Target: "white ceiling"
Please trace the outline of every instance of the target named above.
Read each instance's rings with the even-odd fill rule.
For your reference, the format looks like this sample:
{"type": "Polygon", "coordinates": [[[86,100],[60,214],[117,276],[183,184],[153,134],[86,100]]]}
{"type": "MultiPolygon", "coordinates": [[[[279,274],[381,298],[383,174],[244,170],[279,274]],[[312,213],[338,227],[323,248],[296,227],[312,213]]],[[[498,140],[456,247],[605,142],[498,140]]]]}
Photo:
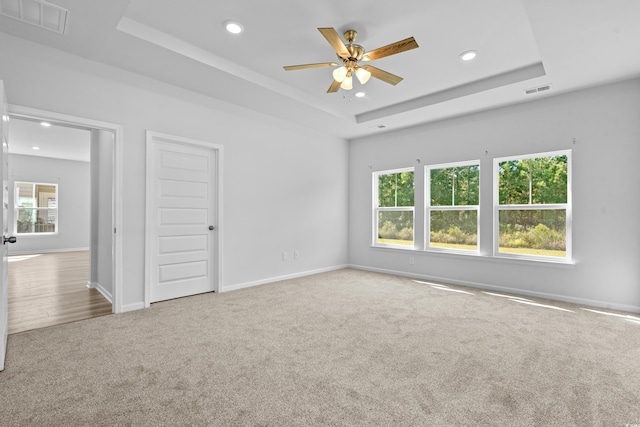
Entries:
{"type": "Polygon", "coordinates": [[[237,0],[217,3],[209,0],[113,0],[106,2],[89,2],[81,0],[51,0],[69,11],[67,30],[63,36],[0,15],[0,31],[115,66],[264,114],[346,138],[353,138],[392,129],[396,129],[494,107],[532,100],[595,85],[640,76],[640,2],[636,0],[429,0],[401,0],[391,1],[365,0],[302,2],[298,0],[237,0]],[[370,64],[405,78],[396,87],[372,78],[365,86],[330,94],[325,93],[332,80],[330,67],[286,72],[283,65],[336,61],[334,51],[316,28],[333,27],[341,34],[348,29],[358,30],[357,43],[371,50],[413,35],[420,48],[377,60],[370,64]],[[246,27],[243,35],[226,34],[223,21],[238,20],[246,27]],[[459,54],[472,48],[480,53],[473,62],[461,62],[459,54]],[[551,84],[551,91],[525,96],[524,90],[551,84]],[[366,92],[364,99],[352,96],[358,89],[366,92]]]}
{"type": "Polygon", "coordinates": [[[11,116],[9,128],[9,153],[81,161],[90,162],[90,134],[89,130],[80,129],[53,124],[49,127],[42,126],[39,121],[26,120],[11,116]]]}

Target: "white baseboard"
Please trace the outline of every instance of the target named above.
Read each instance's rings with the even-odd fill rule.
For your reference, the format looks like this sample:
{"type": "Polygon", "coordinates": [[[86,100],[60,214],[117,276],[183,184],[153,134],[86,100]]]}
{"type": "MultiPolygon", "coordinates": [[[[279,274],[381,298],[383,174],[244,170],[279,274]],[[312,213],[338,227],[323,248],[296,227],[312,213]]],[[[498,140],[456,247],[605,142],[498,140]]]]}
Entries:
{"type": "Polygon", "coordinates": [[[113,303],[113,298],[111,292],[106,289],[100,284],[98,284],[97,289],[112,305],[113,303]]]}
{"type": "Polygon", "coordinates": [[[348,265],[348,267],[361,270],[401,276],[411,278],[438,282],[487,290],[503,292],[518,295],[534,297],[588,306],[629,312],[640,313],[640,306],[636,306],[581,298],[540,292],[538,292],[474,282],[464,281],[441,277],[418,274],[394,270],[390,270],[358,265],[348,265]]]}
{"type": "Polygon", "coordinates": [[[97,289],[113,306],[113,298],[111,292],[104,288],[100,283],[96,282],[88,282],[87,287],[91,289],[97,289]]]}
{"type": "Polygon", "coordinates": [[[123,304],[122,309],[120,313],[123,313],[142,309],[146,308],[144,302],[139,302],[137,303],[127,304],[123,304]]]}
{"type": "Polygon", "coordinates": [[[291,279],[308,276],[316,274],[338,270],[348,267],[348,265],[340,265],[331,267],[287,275],[281,276],[273,277],[266,279],[227,286],[222,287],[218,292],[225,292],[247,288],[276,282],[291,279]]]}
{"type": "Polygon", "coordinates": [[[34,254],[53,253],[71,252],[82,251],[89,251],[90,249],[88,246],[83,248],[75,248],[53,249],[30,250],[26,251],[9,251],[9,256],[18,255],[30,255],[34,254]]]}
{"type": "MultiPolygon", "coordinates": [[[[223,286],[218,291],[219,293],[231,291],[267,284],[285,280],[308,276],[321,273],[339,270],[349,267],[347,264],[297,273],[281,276],[273,277],[256,281],[248,282],[227,286],[223,286]]],[[[144,301],[136,303],[123,305],[121,313],[142,309],[146,308],[144,301]]]]}

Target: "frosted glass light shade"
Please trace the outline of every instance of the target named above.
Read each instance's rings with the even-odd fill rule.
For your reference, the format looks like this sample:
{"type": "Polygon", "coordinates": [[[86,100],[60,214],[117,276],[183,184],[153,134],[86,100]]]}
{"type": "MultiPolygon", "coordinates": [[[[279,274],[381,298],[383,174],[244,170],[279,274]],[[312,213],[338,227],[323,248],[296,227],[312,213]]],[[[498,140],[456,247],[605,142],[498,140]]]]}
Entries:
{"type": "Polygon", "coordinates": [[[342,83],[345,79],[348,71],[346,67],[342,66],[338,68],[336,68],[333,72],[333,77],[336,82],[338,82],[342,83]]]}
{"type": "Polygon", "coordinates": [[[356,76],[360,82],[360,83],[364,85],[368,81],[371,76],[371,73],[367,70],[362,68],[358,68],[355,72],[356,76]]]}
{"type": "Polygon", "coordinates": [[[353,83],[352,78],[350,72],[345,78],[340,87],[345,90],[351,90],[353,87],[353,83]]]}

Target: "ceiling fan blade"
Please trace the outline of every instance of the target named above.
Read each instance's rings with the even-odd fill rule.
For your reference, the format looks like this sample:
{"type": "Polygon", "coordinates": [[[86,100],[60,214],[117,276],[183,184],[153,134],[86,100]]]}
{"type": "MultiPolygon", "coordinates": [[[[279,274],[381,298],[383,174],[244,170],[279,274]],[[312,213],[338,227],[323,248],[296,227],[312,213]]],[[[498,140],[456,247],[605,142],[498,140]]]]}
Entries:
{"type": "Polygon", "coordinates": [[[409,37],[409,38],[384,46],[365,53],[365,60],[371,61],[413,49],[419,47],[417,43],[413,37],[409,37]]]}
{"type": "Polygon", "coordinates": [[[362,68],[370,72],[372,76],[378,79],[395,86],[404,79],[399,76],[392,74],[388,72],[372,66],[370,65],[366,65],[361,67],[362,68]]]}
{"type": "Polygon", "coordinates": [[[350,54],[342,40],[339,35],[334,28],[318,28],[318,29],[326,39],[340,57],[345,58],[349,58],[350,54]]]}
{"type": "Polygon", "coordinates": [[[341,83],[334,80],[333,80],[331,85],[327,91],[327,93],[333,93],[338,91],[340,87],[341,83]]]}
{"type": "Polygon", "coordinates": [[[304,69],[316,68],[325,67],[330,67],[337,66],[338,64],[334,62],[325,62],[327,63],[322,63],[304,64],[300,65],[284,66],[284,70],[288,71],[304,69]]]}

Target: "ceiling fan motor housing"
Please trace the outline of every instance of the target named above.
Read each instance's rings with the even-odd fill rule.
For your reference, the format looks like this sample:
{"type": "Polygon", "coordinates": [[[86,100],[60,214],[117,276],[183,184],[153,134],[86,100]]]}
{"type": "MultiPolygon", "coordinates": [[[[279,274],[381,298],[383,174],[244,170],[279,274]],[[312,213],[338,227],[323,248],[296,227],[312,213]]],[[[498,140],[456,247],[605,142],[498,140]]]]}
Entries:
{"type": "Polygon", "coordinates": [[[360,61],[363,57],[365,53],[365,49],[361,46],[356,44],[347,44],[346,47],[350,54],[349,60],[351,60],[360,61]]]}

